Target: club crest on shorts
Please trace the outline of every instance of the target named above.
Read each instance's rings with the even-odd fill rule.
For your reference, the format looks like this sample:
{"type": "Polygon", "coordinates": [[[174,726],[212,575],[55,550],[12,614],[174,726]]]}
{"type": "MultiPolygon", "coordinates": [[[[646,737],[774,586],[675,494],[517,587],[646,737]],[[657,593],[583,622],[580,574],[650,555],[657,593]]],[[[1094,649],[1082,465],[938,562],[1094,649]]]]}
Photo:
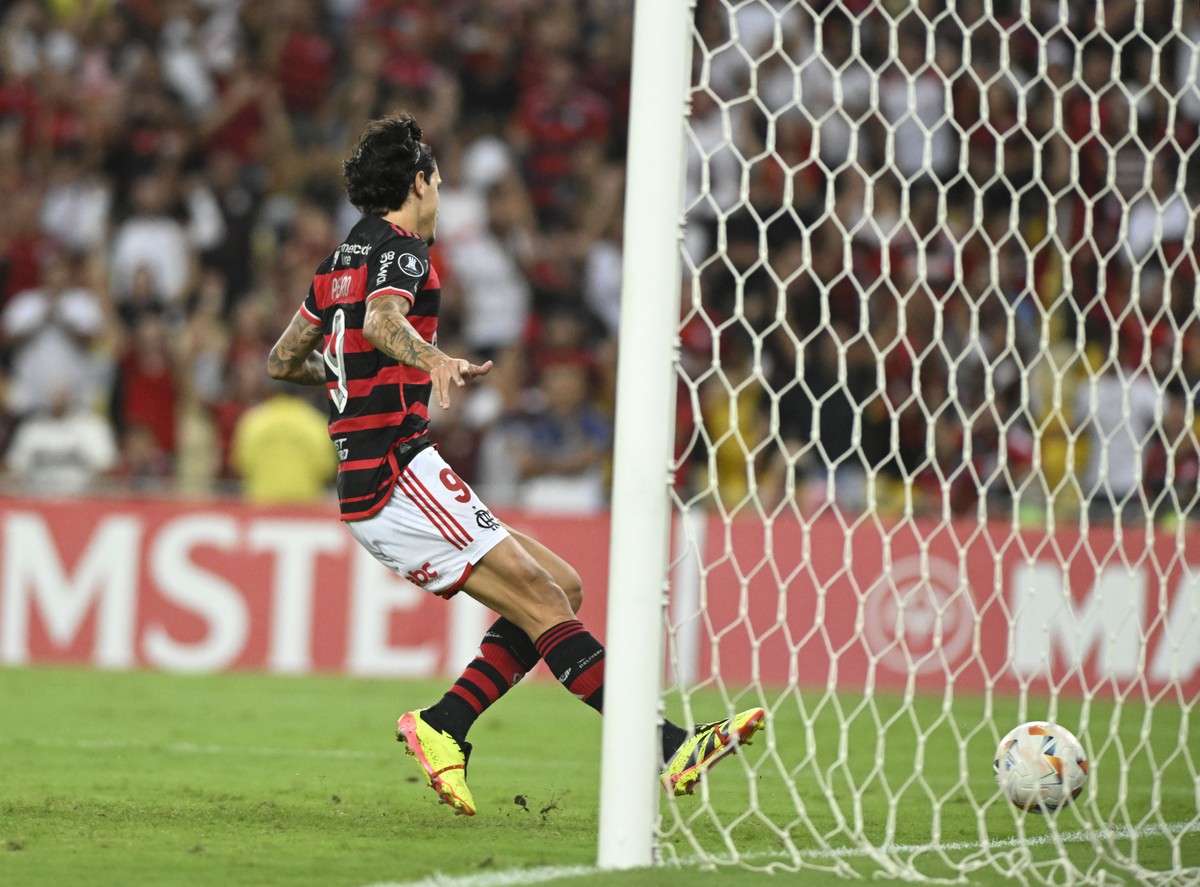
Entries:
{"type": "Polygon", "coordinates": [[[476,522],[481,529],[493,530],[498,530],[500,526],[499,522],[494,517],[488,509],[476,509],[475,514],[476,522]]]}

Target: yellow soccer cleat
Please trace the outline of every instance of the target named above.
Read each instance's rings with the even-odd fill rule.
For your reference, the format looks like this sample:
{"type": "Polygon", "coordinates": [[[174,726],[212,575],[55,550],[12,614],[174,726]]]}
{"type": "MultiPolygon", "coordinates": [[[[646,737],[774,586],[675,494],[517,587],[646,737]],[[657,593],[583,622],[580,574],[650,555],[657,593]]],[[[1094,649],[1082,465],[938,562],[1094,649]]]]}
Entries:
{"type": "Polygon", "coordinates": [[[460,744],[446,732],[436,730],[422,719],[420,711],[411,711],[399,717],[397,728],[397,740],[405,744],[407,754],[414,757],[426,774],[430,787],[434,789],[442,802],[452,807],[457,814],[471,816],[477,811],[465,778],[471,747],[469,743],[460,744]]]}
{"type": "Polygon", "coordinates": [[[751,744],[751,737],[765,725],[765,711],[761,707],[739,713],[725,721],[696,725],[693,733],[678,749],[661,776],[662,785],[677,796],[692,794],[700,780],[716,763],[737,750],[739,746],[751,744]]]}

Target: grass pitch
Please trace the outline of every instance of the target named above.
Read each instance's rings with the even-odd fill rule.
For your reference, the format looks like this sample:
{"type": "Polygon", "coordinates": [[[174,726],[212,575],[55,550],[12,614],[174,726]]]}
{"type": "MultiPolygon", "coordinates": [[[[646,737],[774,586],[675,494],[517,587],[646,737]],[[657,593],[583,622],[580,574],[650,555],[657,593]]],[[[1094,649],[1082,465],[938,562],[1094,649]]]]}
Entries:
{"type": "MultiPolygon", "coordinates": [[[[467,887],[533,883],[635,885],[758,884],[763,873],[722,867],[712,874],[686,864],[698,847],[718,853],[728,837],[762,869],[786,860],[790,840],[817,869],[800,876],[805,884],[839,883],[834,873],[871,872],[869,858],[829,855],[801,821],[781,775],[788,774],[818,833],[831,836],[838,829],[826,797],[865,823],[887,823],[889,808],[900,811],[888,843],[920,845],[929,840],[931,812],[941,808],[941,837],[959,858],[978,853],[979,818],[962,794],[985,798],[990,791],[989,734],[972,734],[967,742],[973,762],[964,780],[947,730],[922,731],[939,718],[941,699],[917,700],[915,721],[892,717],[901,700],[880,699],[851,735],[864,741],[841,743],[837,722],[854,711],[851,700],[812,709],[783,700],[769,732],[741,757],[713,772],[708,796],[664,803],[667,854],[684,860],[686,868],[609,874],[595,873],[600,719],[551,683],[526,682],[484,717],[472,733],[471,785],[480,809],[476,818],[457,817],[439,803],[392,735],[398,713],[436,700],[446,683],[233,674],[195,677],[50,668],[0,669],[0,885],[114,885],[346,887],[437,881],[467,887]],[[906,784],[916,753],[952,757],[924,790],[906,784]],[[760,815],[741,816],[751,795],[760,815]]],[[[1153,712],[1092,705],[1096,736],[1114,726],[1117,737],[1100,756],[1122,753],[1147,765],[1123,780],[1106,773],[1094,811],[1123,826],[1117,811],[1160,810],[1162,824],[1185,824],[1173,837],[1138,834],[1138,858],[1155,870],[1200,864],[1196,738],[1186,738],[1186,755],[1175,751],[1189,727],[1187,711],[1163,706],[1153,712]],[[1151,779],[1151,760],[1168,778],[1151,779]]],[[[1053,854],[1053,830],[1041,818],[1018,821],[1003,804],[993,803],[983,813],[989,837],[1053,854]]],[[[956,698],[953,717],[968,725],[984,714],[956,698]]],[[[971,883],[1006,883],[1006,874],[988,869],[971,875],[971,883]]],[[[1080,839],[1070,850],[1085,860],[1093,845],[1080,839]]],[[[1078,824],[1059,822],[1064,833],[1078,824]]]]}

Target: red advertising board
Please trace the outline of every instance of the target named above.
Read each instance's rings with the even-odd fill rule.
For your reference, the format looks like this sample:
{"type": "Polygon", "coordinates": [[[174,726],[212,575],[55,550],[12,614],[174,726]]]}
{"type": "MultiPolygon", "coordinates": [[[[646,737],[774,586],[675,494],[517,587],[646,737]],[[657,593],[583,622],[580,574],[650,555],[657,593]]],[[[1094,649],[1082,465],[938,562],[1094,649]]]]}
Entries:
{"type": "MultiPolygon", "coordinates": [[[[1028,530],[976,523],[845,521],[832,514],[809,522],[722,521],[699,513],[678,527],[672,582],[672,670],[686,682],[718,673],[730,687],[757,681],[777,685],[942,689],[949,681],[962,690],[1058,687],[1069,693],[1158,693],[1168,686],[1188,699],[1200,695],[1200,537],[1193,533],[1163,534],[1028,530]]],[[[198,671],[242,669],[416,677],[455,673],[471,656],[491,615],[463,595],[444,602],[390,573],[364,553],[327,508],[264,510],[237,503],[105,500],[63,502],[0,500],[0,664],[56,662],[198,671]]],[[[602,638],[608,580],[608,518],[507,513],[508,522],[544,542],[572,562],[585,582],[584,620],[602,638]]]]}
{"type": "Polygon", "coordinates": [[[1116,534],[1113,529],[1022,529],[976,522],[844,520],[832,514],[809,522],[781,521],[769,527],[753,519],[725,524],[710,517],[693,522],[698,558],[677,567],[673,580],[676,647],[687,652],[677,667],[685,680],[717,674],[735,683],[752,677],[767,684],[941,690],[949,683],[966,690],[1027,688],[1103,695],[1158,694],[1171,685],[1190,699],[1200,695],[1200,536],[1193,532],[1147,534],[1144,528],[1116,534]]]}
{"type": "MultiPolygon", "coordinates": [[[[0,663],[77,662],[112,667],[147,667],[189,671],[259,669],[295,673],[322,671],[399,676],[426,676],[451,672],[472,657],[490,615],[463,594],[447,603],[387,571],[364,552],[328,508],[267,510],[236,503],[104,500],[57,502],[0,501],[0,663]]],[[[509,523],[567,553],[595,589],[604,589],[607,575],[607,521],[594,518],[546,518],[518,516],[509,523]]],[[[585,602],[585,612],[603,614],[602,600],[585,602]]]]}

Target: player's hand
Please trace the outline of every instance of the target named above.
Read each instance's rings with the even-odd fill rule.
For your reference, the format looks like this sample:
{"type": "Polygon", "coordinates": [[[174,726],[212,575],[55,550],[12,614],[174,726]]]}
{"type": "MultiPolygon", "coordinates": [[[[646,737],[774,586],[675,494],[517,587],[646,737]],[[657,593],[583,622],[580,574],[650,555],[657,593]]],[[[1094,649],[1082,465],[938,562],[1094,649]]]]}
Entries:
{"type": "Polygon", "coordinates": [[[450,407],[450,394],[451,386],[461,388],[465,386],[467,379],[488,374],[494,364],[490,359],[482,365],[475,365],[464,359],[449,358],[436,366],[430,371],[434,397],[443,409],[450,407]]]}

